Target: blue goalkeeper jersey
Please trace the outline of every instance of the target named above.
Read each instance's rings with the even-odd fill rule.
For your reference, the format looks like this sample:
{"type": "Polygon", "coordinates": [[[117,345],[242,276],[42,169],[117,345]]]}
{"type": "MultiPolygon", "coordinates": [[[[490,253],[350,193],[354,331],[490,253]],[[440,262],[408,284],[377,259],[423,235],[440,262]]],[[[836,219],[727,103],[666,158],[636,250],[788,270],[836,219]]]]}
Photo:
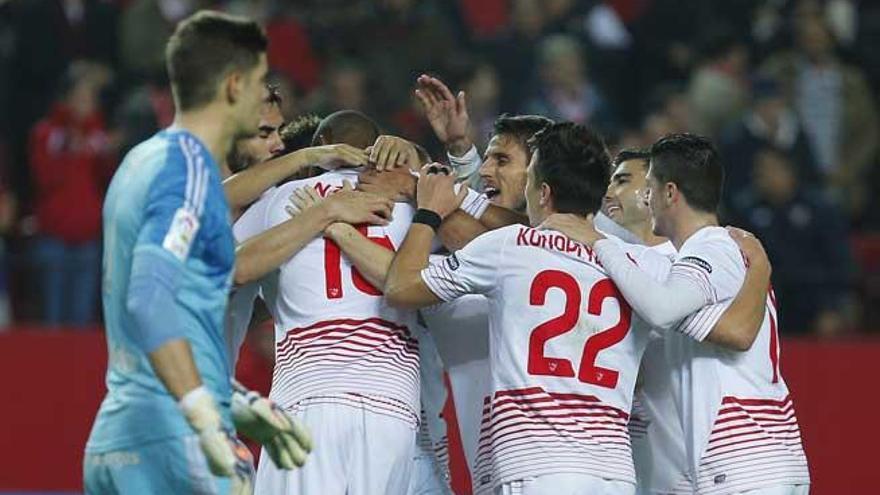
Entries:
{"type": "Polygon", "coordinates": [[[229,360],[224,339],[223,323],[234,262],[234,245],[228,208],[217,167],[207,148],[193,135],[183,130],[171,128],[158,133],[129,152],[111,182],[104,205],[103,303],[109,359],[106,378],[107,394],[98,412],[86,449],[90,452],[107,451],[193,433],[172,397],[155,374],[144,351],[137,344],[134,321],[126,306],[134,253],[147,249],[179,265],[181,271],[174,307],[150,308],[157,312],[175,311],[183,333],[191,345],[196,364],[205,385],[214,395],[228,428],[232,426],[229,408],[231,393],[229,360]]]}

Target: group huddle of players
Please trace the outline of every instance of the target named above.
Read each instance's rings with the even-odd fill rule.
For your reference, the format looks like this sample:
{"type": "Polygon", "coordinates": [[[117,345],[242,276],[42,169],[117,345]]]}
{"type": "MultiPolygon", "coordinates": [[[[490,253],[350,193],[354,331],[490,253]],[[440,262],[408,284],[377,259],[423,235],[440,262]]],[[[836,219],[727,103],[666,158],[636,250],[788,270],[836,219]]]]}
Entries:
{"type": "Polygon", "coordinates": [[[792,400],[779,371],[779,341],[769,262],[759,242],[747,232],[717,226],[723,171],[713,144],[695,135],[668,135],[646,150],[625,150],[612,159],[601,137],[585,126],[531,115],[500,116],[482,156],[470,140],[466,98],[432,76],[419,76],[416,93],[439,140],[446,146],[448,166],[434,161],[419,144],[384,134],[367,115],[350,110],[285,122],[277,95],[265,89],[265,38],[254,22],[202,11],[181,23],[169,42],[167,58],[177,112],[175,124],[130,151],[114,178],[105,203],[104,301],[109,353],[108,391],[87,445],[84,472],[86,493],[430,494],[439,493],[559,494],[705,493],[807,494],[810,480],[792,400]],[[231,374],[259,298],[275,324],[275,361],[270,400],[237,384],[231,374]],[[249,454],[232,433],[234,429],[264,446],[255,477],[249,454]]]}

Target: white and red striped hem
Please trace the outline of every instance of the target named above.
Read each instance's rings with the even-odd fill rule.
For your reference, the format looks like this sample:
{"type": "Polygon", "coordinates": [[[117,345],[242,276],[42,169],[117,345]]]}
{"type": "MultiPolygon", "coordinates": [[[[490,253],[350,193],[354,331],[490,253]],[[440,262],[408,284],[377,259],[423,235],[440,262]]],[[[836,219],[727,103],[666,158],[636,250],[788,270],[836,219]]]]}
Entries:
{"type": "Polygon", "coordinates": [[[637,397],[634,397],[632,405],[630,418],[627,426],[631,439],[641,439],[647,437],[647,430],[650,423],[649,417],[647,411],[637,397]]]}
{"type": "Polygon", "coordinates": [[[484,402],[483,419],[475,469],[475,489],[477,493],[489,492],[500,484],[520,479],[555,473],[581,473],[612,480],[635,483],[628,429],[629,414],[619,408],[605,404],[595,396],[567,393],[548,392],[539,387],[522,389],[498,391],[484,402]]]}
{"type": "Polygon", "coordinates": [[[353,393],[335,395],[315,396],[304,399],[284,409],[293,412],[299,412],[312,405],[319,404],[333,404],[363,409],[375,413],[393,417],[405,422],[415,429],[419,426],[418,416],[413,416],[406,404],[387,397],[363,395],[353,393]]]}
{"type": "Polygon", "coordinates": [[[276,347],[276,360],[272,385],[272,398],[284,408],[293,409],[309,404],[329,402],[366,408],[371,411],[403,419],[414,427],[419,424],[419,360],[418,343],[407,327],[378,318],[362,319],[338,319],[321,321],[309,326],[290,329],[276,347]]]}
{"type": "MultiPolygon", "coordinates": [[[[802,446],[800,431],[790,395],[780,399],[727,397],[723,400],[701,459],[695,489],[702,494],[719,494],[734,493],[772,486],[805,485],[810,483],[807,459],[802,446]]],[[[676,493],[692,493],[693,487],[682,485],[676,488],[676,493]]]]}

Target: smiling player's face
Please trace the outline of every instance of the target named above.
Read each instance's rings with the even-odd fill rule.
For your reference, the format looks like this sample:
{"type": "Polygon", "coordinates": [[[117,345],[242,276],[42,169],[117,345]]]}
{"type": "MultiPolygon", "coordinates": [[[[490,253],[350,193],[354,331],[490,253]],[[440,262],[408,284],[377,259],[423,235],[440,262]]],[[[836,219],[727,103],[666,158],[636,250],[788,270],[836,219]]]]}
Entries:
{"type": "Polygon", "coordinates": [[[618,224],[628,229],[644,224],[650,217],[650,211],[646,202],[647,188],[646,174],[648,165],[645,160],[637,159],[632,159],[620,163],[615,169],[603,200],[603,212],[618,224]]]}
{"type": "Polygon", "coordinates": [[[525,204],[524,192],[527,178],[527,168],[529,164],[529,155],[525,148],[514,138],[502,134],[493,136],[487,147],[484,160],[479,172],[483,185],[483,191],[493,204],[518,211],[523,211],[525,204]]]}

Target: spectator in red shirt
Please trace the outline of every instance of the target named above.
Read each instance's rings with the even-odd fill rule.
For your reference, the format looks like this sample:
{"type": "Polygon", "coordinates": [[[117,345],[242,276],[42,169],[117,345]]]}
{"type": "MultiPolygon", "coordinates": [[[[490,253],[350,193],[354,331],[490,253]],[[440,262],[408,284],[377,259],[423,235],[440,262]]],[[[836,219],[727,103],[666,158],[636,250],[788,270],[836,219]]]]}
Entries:
{"type": "Polygon", "coordinates": [[[73,62],[66,73],[59,96],[48,115],[38,122],[31,132],[29,147],[30,164],[35,188],[34,204],[39,235],[33,252],[39,272],[44,322],[48,324],[84,325],[94,322],[97,302],[100,247],[101,207],[105,188],[115,163],[114,149],[99,106],[100,91],[109,81],[109,71],[102,66],[87,62],[73,62]]]}

